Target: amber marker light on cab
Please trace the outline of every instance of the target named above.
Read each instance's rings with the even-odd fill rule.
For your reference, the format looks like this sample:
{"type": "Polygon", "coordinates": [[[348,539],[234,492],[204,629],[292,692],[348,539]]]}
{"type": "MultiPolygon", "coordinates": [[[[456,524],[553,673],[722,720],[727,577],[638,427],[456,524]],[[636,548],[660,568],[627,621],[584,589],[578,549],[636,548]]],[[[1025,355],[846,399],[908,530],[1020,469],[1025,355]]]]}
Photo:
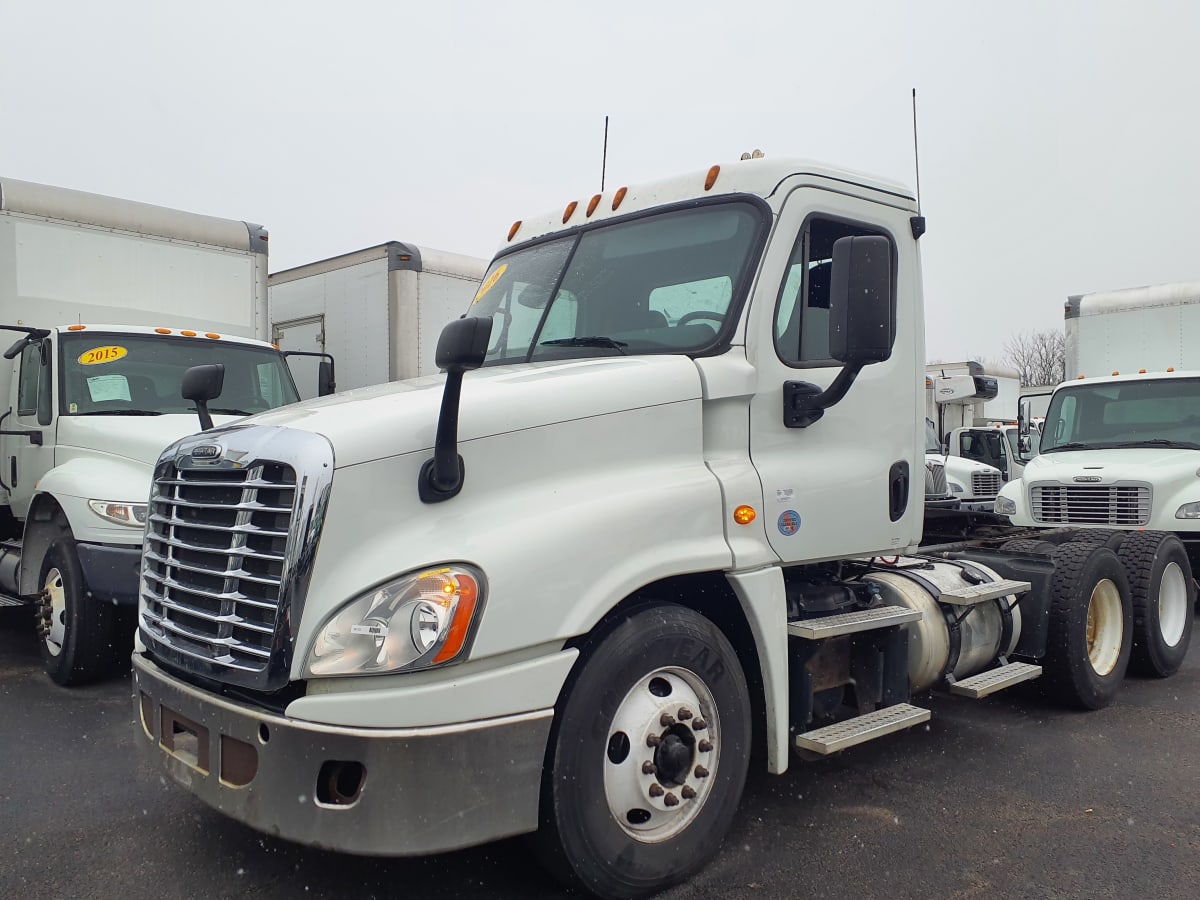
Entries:
{"type": "Polygon", "coordinates": [[[572,201],[566,206],[562,220],[563,224],[566,224],[574,214],[578,206],[578,201],[572,201]]]}
{"type": "Polygon", "coordinates": [[[616,211],[623,201],[627,193],[628,189],[627,187],[621,187],[615,193],[612,204],[612,210],[616,211]]]}
{"type": "Polygon", "coordinates": [[[586,209],[586,216],[590,218],[599,204],[602,196],[601,194],[596,194],[590,200],[586,209]]]}
{"type": "Polygon", "coordinates": [[[511,242],[522,225],[522,220],[517,220],[511,225],[508,235],[508,241],[511,242]]]}
{"type": "Polygon", "coordinates": [[[206,333],[205,336],[210,339],[220,339],[222,335],[215,333],[206,333]]]}
{"type": "Polygon", "coordinates": [[[87,326],[83,325],[71,325],[66,329],[73,332],[85,330],[87,326]]]}
{"type": "Polygon", "coordinates": [[[708,172],[704,184],[705,191],[711,190],[716,182],[720,172],[720,165],[713,165],[708,172]]]}
{"type": "Polygon", "coordinates": [[[155,333],[164,335],[168,335],[172,333],[170,329],[169,329],[159,327],[154,329],[155,333]]]}
{"type": "Polygon", "coordinates": [[[750,525],[755,519],[757,514],[754,508],[746,505],[741,505],[734,510],[733,517],[735,522],[740,525],[750,525]]]}

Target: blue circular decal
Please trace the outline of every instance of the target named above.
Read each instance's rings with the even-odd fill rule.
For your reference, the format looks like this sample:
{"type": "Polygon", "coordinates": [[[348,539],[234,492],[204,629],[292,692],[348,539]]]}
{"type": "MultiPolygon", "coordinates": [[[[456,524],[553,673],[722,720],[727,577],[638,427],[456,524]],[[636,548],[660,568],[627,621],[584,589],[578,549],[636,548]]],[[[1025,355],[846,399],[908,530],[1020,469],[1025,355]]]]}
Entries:
{"type": "Polygon", "coordinates": [[[783,512],[779,517],[777,524],[778,529],[780,533],[786,536],[794,535],[798,530],[801,523],[801,519],[798,512],[789,509],[783,512]]]}

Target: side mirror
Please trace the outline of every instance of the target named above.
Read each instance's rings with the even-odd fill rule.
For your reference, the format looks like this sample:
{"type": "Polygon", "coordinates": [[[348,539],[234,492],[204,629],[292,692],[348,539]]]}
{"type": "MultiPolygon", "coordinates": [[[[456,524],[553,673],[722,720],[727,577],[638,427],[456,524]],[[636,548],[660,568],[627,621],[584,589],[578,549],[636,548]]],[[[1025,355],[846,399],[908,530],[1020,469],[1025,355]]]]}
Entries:
{"type": "Polygon", "coordinates": [[[890,356],[896,330],[892,310],[893,286],[893,266],[890,240],[881,236],[849,236],[834,241],[831,280],[830,354],[833,358],[847,365],[862,365],[886,361],[890,356]]]}
{"type": "Polygon", "coordinates": [[[186,370],[182,379],[181,398],[195,402],[202,430],[210,430],[213,426],[213,421],[207,407],[208,401],[219,397],[223,388],[224,364],[210,364],[191,367],[186,370]]]}
{"type": "Polygon", "coordinates": [[[864,365],[886,361],[890,356],[896,333],[892,307],[894,293],[892,248],[889,240],[884,236],[860,235],[840,238],[834,242],[830,286],[830,306],[829,341],[831,357],[842,363],[844,367],[824,392],[816,385],[806,382],[786,381],[783,386],[783,418],[786,428],[807,427],[820,419],[824,411],[844,397],[864,365]]]}
{"type": "Polygon", "coordinates": [[[318,365],[318,396],[325,396],[334,393],[336,389],[336,383],[334,375],[334,364],[331,356],[329,359],[322,359],[318,365]]]}
{"type": "Polygon", "coordinates": [[[418,477],[418,494],[423,503],[433,503],[448,500],[461,491],[465,478],[465,463],[457,451],[457,429],[462,380],[465,371],[479,368],[486,357],[493,323],[491,316],[455,319],[442,330],[435,354],[435,363],[447,373],[435,441],[434,456],[423,464],[418,477]]]}

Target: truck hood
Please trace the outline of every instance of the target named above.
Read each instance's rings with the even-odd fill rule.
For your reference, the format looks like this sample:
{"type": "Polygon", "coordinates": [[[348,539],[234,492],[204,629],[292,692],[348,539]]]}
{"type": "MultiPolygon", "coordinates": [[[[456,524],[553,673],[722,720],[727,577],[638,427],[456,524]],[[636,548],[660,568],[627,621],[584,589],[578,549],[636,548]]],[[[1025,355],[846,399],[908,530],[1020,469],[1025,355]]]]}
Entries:
{"type": "MultiPolygon", "coordinates": [[[[199,420],[195,414],[181,415],[139,416],[61,416],[58,421],[56,439],[57,455],[111,457],[143,464],[149,469],[153,466],[164,449],[176,440],[199,431],[199,420]]],[[[216,416],[213,423],[219,426],[238,421],[237,417],[216,416]]]]}
{"type": "Polygon", "coordinates": [[[1038,455],[1026,465],[1022,481],[1030,483],[1042,482],[1075,483],[1076,478],[1098,478],[1098,483],[1109,484],[1122,481],[1150,481],[1171,480],[1179,478],[1195,479],[1200,472],[1200,451],[1175,448],[1130,448],[1120,449],[1053,452],[1038,455]]]}
{"type": "MultiPolygon", "coordinates": [[[[698,370],[691,359],[681,356],[652,356],[558,361],[487,368],[465,373],[461,397],[458,436],[461,442],[568,421],[700,398],[702,393],[698,370]]],[[[301,429],[325,436],[334,446],[338,468],[433,448],[446,376],[436,375],[369,387],[304,402],[254,416],[241,423],[301,429]]]]}

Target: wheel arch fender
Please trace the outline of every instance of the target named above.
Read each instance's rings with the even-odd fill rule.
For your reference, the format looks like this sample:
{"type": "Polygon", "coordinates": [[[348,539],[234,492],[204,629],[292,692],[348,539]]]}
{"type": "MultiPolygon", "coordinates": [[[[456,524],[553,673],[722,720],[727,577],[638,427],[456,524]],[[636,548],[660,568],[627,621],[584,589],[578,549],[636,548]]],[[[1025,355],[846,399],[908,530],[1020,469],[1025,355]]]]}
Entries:
{"type": "Polygon", "coordinates": [[[74,535],[64,508],[53,495],[40,491],[31,502],[23,534],[19,575],[19,589],[24,596],[37,593],[41,587],[39,583],[42,565],[47,551],[51,544],[64,535],[74,535]]]}

